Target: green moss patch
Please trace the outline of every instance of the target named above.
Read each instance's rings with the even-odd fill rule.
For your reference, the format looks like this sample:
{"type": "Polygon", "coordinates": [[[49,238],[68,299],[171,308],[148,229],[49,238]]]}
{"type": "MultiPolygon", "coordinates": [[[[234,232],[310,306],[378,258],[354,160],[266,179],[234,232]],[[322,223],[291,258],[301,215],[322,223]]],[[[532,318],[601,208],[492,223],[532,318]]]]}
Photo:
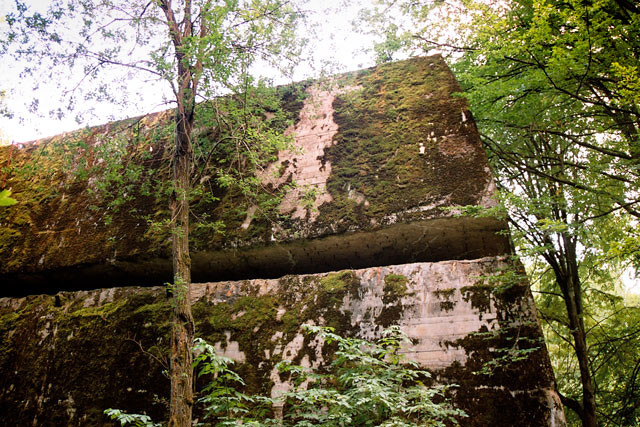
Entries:
{"type": "Polygon", "coordinates": [[[482,284],[477,284],[472,286],[465,286],[460,289],[464,301],[471,302],[472,307],[478,310],[482,313],[488,313],[491,309],[491,296],[495,286],[482,284]]]}
{"type": "Polygon", "coordinates": [[[39,425],[69,425],[69,410],[75,411],[74,423],[81,419],[83,425],[105,425],[103,410],[108,407],[117,407],[136,412],[144,410],[156,419],[166,417],[166,406],[153,396],[163,397],[169,383],[162,374],[163,366],[141,348],[164,359],[169,338],[168,316],[169,303],[156,304],[164,299],[164,295],[146,291],[135,295],[123,290],[114,293],[112,302],[96,303],[101,291],[78,299],[67,294],[25,298],[17,308],[5,307],[0,309],[0,368],[7,381],[2,383],[0,413],[0,419],[25,424],[37,419],[39,425]]]}
{"type": "Polygon", "coordinates": [[[407,291],[407,284],[409,280],[406,276],[401,275],[392,273],[385,276],[384,281],[385,285],[383,289],[385,293],[393,294],[401,297],[405,295],[407,291]]]}
{"type": "MultiPolygon", "coordinates": [[[[481,165],[486,163],[474,126],[465,126],[461,120],[461,114],[468,109],[463,99],[452,95],[461,90],[444,62],[435,57],[417,58],[401,63],[384,64],[347,79],[348,84],[362,88],[337,97],[334,103],[334,118],[339,127],[338,134],[334,137],[335,145],[325,151],[325,160],[331,163],[333,171],[327,186],[334,200],[332,204],[321,206],[320,221],[333,222],[347,229],[355,224],[369,223],[373,220],[380,221],[391,214],[401,214],[407,218],[396,218],[405,221],[423,214],[414,215],[405,211],[448,196],[451,205],[472,203],[487,179],[481,165]],[[453,156],[442,148],[453,135],[462,138],[453,143],[458,149],[468,149],[464,156],[453,156]],[[356,191],[364,195],[369,204],[366,208],[349,198],[349,191],[356,191]],[[425,148],[425,154],[419,154],[421,143],[425,148]]],[[[427,214],[434,216],[443,214],[435,208],[427,214]]]]}
{"type": "MultiPolygon", "coordinates": [[[[218,343],[224,348],[228,345],[227,341],[237,342],[239,349],[247,359],[236,367],[247,383],[245,391],[252,393],[270,393],[272,383],[267,381],[274,366],[280,359],[283,348],[301,333],[301,325],[305,323],[318,323],[318,319],[323,319],[323,324],[334,327],[338,332],[347,336],[353,336],[356,331],[351,325],[350,313],[342,309],[342,303],[347,294],[357,299],[361,282],[353,271],[346,270],[322,276],[286,276],[280,279],[277,294],[261,295],[250,282],[246,282],[239,297],[233,297],[226,302],[211,304],[201,300],[193,305],[194,318],[198,319],[196,330],[199,336],[213,343],[218,343]]],[[[309,348],[309,337],[305,336],[302,350],[297,354],[283,355],[298,364],[305,356],[311,361],[316,360],[316,351],[309,348]]],[[[322,350],[327,358],[335,349],[328,346],[322,350]]]]}
{"type": "Polygon", "coordinates": [[[346,291],[354,284],[355,276],[352,271],[341,271],[343,272],[329,274],[320,280],[320,283],[324,291],[329,294],[334,294],[343,293],[346,291]]]}
{"type": "MultiPolygon", "coordinates": [[[[9,147],[0,147],[0,166],[8,165],[7,186],[20,203],[0,211],[0,274],[22,271],[30,272],[125,259],[137,256],[168,258],[170,254],[169,199],[171,192],[171,163],[174,122],[172,110],[85,129],[40,141],[36,144],[13,150],[10,165],[8,161],[9,147]]],[[[197,108],[194,129],[195,180],[190,208],[197,220],[192,223],[191,244],[195,250],[221,248],[232,242],[242,241],[246,244],[268,241],[281,194],[273,188],[265,189],[255,184],[255,178],[248,173],[233,138],[226,138],[222,125],[212,118],[210,103],[202,103],[197,108]],[[249,231],[240,228],[252,203],[260,206],[249,231]],[[223,171],[232,171],[235,184],[229,187],[223,178],[232,176],[223,171]]],[[[260,96],[254,97],[247,115],[264,134],[275,135],[281,133],[298,118],[307,82],[278,88],[259,88],[260,96]]],[[[216,100],[217,108],[227,112],[227,121],[239,107],[239,100],[229,97],[216,100]]],[[[261,160],[267,162],[277,150],[270,147],[256,154],[261,160]]]]}
{"type": "Polygon", "coordinates": [[[401,275],[392,273],[387,275],[384,277],[383,298],[383,303],[388,304],[396,302],[400,299],[407,294],[407,289],[408,277],[401,275]]]}

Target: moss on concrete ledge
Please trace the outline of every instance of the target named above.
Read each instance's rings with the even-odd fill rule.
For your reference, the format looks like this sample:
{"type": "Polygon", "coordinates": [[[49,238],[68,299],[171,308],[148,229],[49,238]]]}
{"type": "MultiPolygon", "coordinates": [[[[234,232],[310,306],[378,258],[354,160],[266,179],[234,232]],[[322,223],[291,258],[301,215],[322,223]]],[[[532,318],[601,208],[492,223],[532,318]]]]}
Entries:
{"type": "MultiPolygon", "coordinates": [[[[389,274],[384,277],[385,287],[384,285],[385,298],[392,299],[397,299],[403,297],[407,292],[407,284],[409,280],[408,278],[402,275],[396,274],[389,274]]],[[[388,301],[382,300],[386,303],[388,301]]]]}

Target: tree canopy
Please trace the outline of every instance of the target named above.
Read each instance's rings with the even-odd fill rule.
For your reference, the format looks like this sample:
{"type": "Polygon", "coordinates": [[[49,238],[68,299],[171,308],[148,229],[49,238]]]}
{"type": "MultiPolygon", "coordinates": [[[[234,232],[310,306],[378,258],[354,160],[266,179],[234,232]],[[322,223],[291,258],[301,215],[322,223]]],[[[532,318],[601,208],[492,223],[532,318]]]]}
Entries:
{"type": "Polygon", "coordinates": [[[546,326],[564,404],[586,425],[595,425],[597,415],[602,423],[632,425],[639,420],[637,346],[640,322],[637,301],[620,298],[620,274],[626,269],[635,269],[636,279],[640,258],[640,231],[637,223],[640,212],[639,174],[640,156],[640,11],[634,3],[622,0],[568,1],[543,0],[434,2],[426,1],[385,1],[364,16],[385,37],[378,49],[379,59],[386,60],[401,48],[414,52],[439,50],[447,55],[471,105],[500,186],[503,204],[509,216],[514,240],[539,292],[538,305],[546,326]]]}
{"type": "MultiPolygon", "coordinates": [[[[69,2],[57,0],[48,3],[47,8],[35,8],[26,2],[16,1],[14,10],[7,14],[8,27],[0,43],[0,55],[13,57],[23,65],[23,76],[35,75],[39,85],[57,85],[62,102],[54,107],[60,115],[69,114],[70,110],[84,115],[102,101],[110,104],[137,103],[150,87],[163,92],[175,103],[180,63],[194,69],[195,95],[201,100],[227,92],[232,87],[244,82],[244,75],[259,61],[284,71],[295,64],[304,44],[302,39],[295,39],[295,28],[303,14],[301,3],[280,0],[254,1],[249,0],[164,2],[150,1],[122,1],[98,0],[69,2]],[[136,85],[146,86],[138,87],[128,84],[132,78],[136,85]],[[169,91],[164,91],[163,84],[168,84],[169,91]]],[[[33,99],[33,106],[48,111],[49,105],[43,105],[45,100],[33,99]]]]}

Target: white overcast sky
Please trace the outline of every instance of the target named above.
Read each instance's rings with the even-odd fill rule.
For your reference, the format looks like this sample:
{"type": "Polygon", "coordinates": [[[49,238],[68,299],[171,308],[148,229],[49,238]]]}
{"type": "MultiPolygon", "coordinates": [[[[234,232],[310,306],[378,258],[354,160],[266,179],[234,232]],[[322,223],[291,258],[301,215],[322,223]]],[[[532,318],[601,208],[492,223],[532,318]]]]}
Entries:
{"type": "MultiPolygon", "coordinates": [[[[88,126],[165,109],[170,106],[162,104],[162,98],[158,84],[147,93],[144,105],[131,105],[125,110],[118,106],[102,106],[97,108],[93,117],[88,117],[79,124],[72,116],[57,118],[32,114],[24,107],[34,96],[31,84],[21,80],[18,75],[20,64],[15,64],[11,58],[0,58],[0,89],[6,92],[4,101],[15,114],[12,119],[0,117],[0,138],[4,143],[28,141],[88,126]]],[[[315,18],[320,25],[318,36],[313,41],[313,54],[316,60],[331,60],[341,64],[343,71],[353,70],[373,65],[373,55],[363,52],[373,44],[371,38],[353,31],[352,20],[356,17],[361,3],[367,4],[369,0],[359,0],[350,2],[348,7],[341,6],[342,0],[311,0],[311,7],[318,12],[315,18]],[[332,12],[327,13],[323,10],[329,7],[336,7],[332,12]]],[[[39,81],[40,89],[36,95],[41,103],[58,99],[58,88],[53,82],[39,81]]],[[[35,10],[44,10],[49,2],[45,0],[27,0],[27,4],[35,10]]],[[[13,0],[0,0],[0,16],[4,16],[13,6],[13,0]]],[[[302,66],[295,77],[296,80],[313,76],[314,72],[310,69],[302,66]]],[[[142,80],[145,76],[141,76],[137,86],[142,87],[149,84],[142,80]]],[[[6,22],[1,22],[0,26],[7,26],[6,22]]]]}

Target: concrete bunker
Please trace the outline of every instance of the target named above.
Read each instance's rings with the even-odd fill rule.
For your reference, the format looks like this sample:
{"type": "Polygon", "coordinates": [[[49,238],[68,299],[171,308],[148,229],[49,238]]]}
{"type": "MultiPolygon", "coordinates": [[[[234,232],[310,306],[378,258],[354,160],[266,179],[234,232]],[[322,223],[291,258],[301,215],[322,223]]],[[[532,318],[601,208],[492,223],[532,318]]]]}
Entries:
{"type": "MultiPolygon", "coordinates": [[[[452,95],[460,89],[441,57],[435,56],[394,63],[335,77],[329,85],[313,81],[278,91],[290,121],[275,122],[304,150],[281,151],[259,178],[269,190],[282,193],[268,213],[253,201],[213,188],[216,197],[193,200],[194,216],[224,222],[224,236],[198,219],[193,224],[193,299],[199,334],[236,359],[250,391],[270,393],[283,386],[272,366],[281,358],[323,362],[299,329],[307,321],[335,326],[344,333],[374,338],[386,325],[399,324],[415,341],[406,351],[440,381],[460,384],[453,401],[471,415],[468,425],[563,425],[562,410],[527,280],[518,279],[504,288],[491,278],[522,268],[508,259],[511,249],[503,220],[456,216],[456,206],[493,206],[494,183],[477,130],[463,99],[452,95]],[[485,374],[476,374],[506,346],[529,350],[530,356],[485,374]],[[349,284],[330,289],[323,285],[328,279],[349,284]]],[[[126,170],[152,171],[147,175],[162,179],[169,113],[159,113],[30,143],[11,159],[13,167],[9,180],[15,196],[23,201],[17,209],[0,211],[0,293],[0,332],[3,344],[0,353],[0,419],[47,425],[104,424],[101,409],[113,406],[162,417],[165,382],[154,363],[134,343],[159,352],[167,342],[168,309],[161,284],[171,279],[166,230],[158,229],[153,221],[166,213],[166,195],[148,192],[133,180],[115,213],[113,195],[96,192],[104,147],[112,143],[128,154],[126,170]],[[80,153],[68,162],[69,146],[80,153]],[[77,173],[83,161],[89,172],[77,173]]],[[[1,149],[0,165],[8,160],[8,150],[1,149]]],[[[210,129],[203,125],[199,132],[206,136],[210,129]]]]}

